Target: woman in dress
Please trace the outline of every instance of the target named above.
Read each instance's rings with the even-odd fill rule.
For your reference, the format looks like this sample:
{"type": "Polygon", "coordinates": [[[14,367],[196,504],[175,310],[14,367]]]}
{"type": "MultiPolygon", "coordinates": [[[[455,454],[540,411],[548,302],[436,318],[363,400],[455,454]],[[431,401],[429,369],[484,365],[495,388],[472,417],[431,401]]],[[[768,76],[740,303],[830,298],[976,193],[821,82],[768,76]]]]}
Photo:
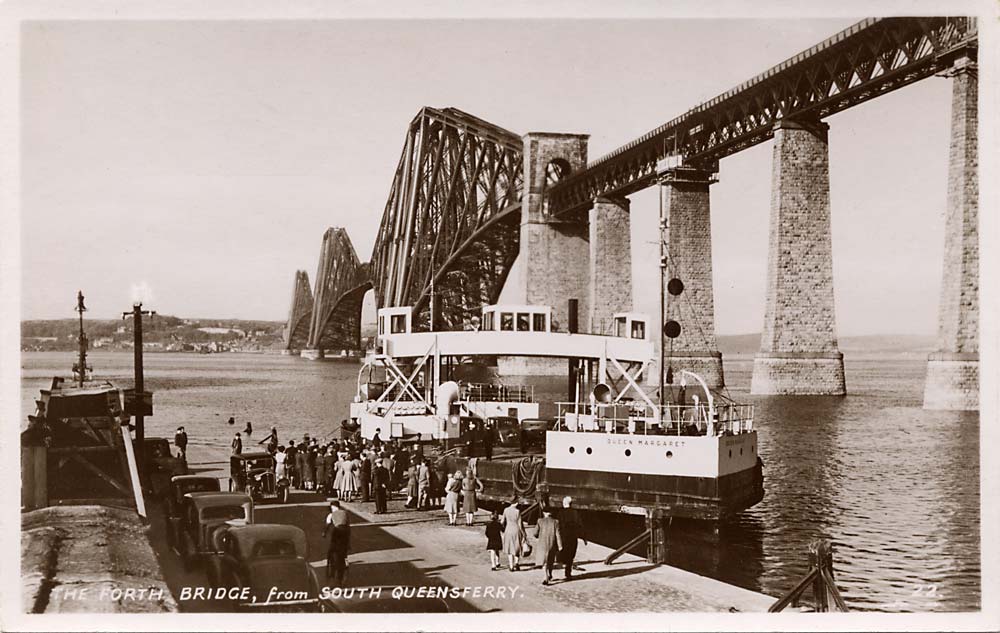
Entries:
{"type": "Polygon", "coordinates": [[[345,459],[338,462],[338,476],[340,479],[340,484],[338,488],[340,499],[350,501],[357,490],[354,473],[355,463],[352,459],[345,459]]]}
{"type": "Polygon", "coordinates": [[[333,493],[339,497],[341,489],[343,485],[343,463],[344,459],[342,453],[339,452],[335,453],[336,458],[334,464],[333,493]]]}
{"type": "Polygon", "coordinates": [[[414,463],[407,469],[407,500],[404,507],[411,508],[416,508],[418,500],[418,465],[414,463]]]}
{"type": "Polygon", "coordinates": [[[456,525],[457,516],[459,509],[459,494],[462,488],[462,473],[457,471],[452,478],[449,479],[445,487],[446,494],[445,499],[444,508],[449,518],[448,525],[456,525]]]}
{"type": "Polygon", "coordinates": [[[477,511],[477,492],[482,492],[484,487],[481,481],[474,476],[471,468],[466,470],[466,474],[462,482],[463,504],[463,510],[466,517],[466,525],[471,526],[474,524],[474,516],[477,511]]]}
{"type": "Polygon", "coordinates": [[[274,456],[275,464],[275,477],[276,481],[281,479],[287,476],[285,460],[286,460],[285,448],[283,445],[279,445],[274,456]]]}
{"type": "Polygon", "coordinates": [[[353,490],[358,493],[361,489],[361,473],[362,463],[359,454],[355,453],[351,457],[353,465],[351,471],[353,483],[353,490]]]}
{"type": "Polygon", "coordinates": [[[503,537],[503,549],[508,559],[509,571],[517,571],[519,567],[519,561],[526,539],[526,534],[521,514],[517,506],[517,499],[515,496],[504,510],[501,519],[501,524],[504,528],[503,537]]]}

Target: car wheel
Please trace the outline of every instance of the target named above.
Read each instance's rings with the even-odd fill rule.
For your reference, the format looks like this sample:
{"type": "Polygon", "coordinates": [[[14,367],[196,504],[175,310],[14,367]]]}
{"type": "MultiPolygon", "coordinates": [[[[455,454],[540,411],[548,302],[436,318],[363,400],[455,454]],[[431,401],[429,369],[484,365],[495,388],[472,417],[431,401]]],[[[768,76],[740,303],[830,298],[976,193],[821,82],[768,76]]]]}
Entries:
{"type": "Polygon", "coordinates": [[[281,503],[285,504],[288,503],[290,495],[289,488],[288,486],[283,486],[280,497],[281,503]]]}

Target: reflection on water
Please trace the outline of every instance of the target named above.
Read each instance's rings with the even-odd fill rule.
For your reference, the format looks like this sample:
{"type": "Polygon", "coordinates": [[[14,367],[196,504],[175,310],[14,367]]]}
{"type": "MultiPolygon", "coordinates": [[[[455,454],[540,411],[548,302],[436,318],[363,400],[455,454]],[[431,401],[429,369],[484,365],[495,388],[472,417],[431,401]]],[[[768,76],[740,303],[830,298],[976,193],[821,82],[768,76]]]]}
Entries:
{"type": "MultiPolygon", "coordinates": [[[[790,589],[807,570],[807,545],[818,537],[832,540],[837,583],[852,609],[891,611],[972,610],[980,608],[979,491],[979,414],[921,410],[924,362],[919,360],[866,360],[847,363],[849,397],[761,397],[748,395],[753,360],[726,359],[726,375],[732,397],[755,402],[766,491],[764,501],[714,532],[677,522],[671,532],[670,564],[776,596],[790,589]]],[[[328,436],[346,415],[356,384],[358,365],[308,361],[281,356],[148,354],[146,386],[155,391],[155,415],[147,420],[147,435],[171,436],[177,425],[186,425],[193,461],[220,461],[226,454],[232,429],[225,421],[235,415],[238,429],[251,420],[258,438],[272,425],[277,425],[282,437],[328,436]]],[[[25,353],[22,399],[26,414],[53,374],[68,376],[73,361],[71,353],[25,353]]],[[[622,544],[643,528],[638,518],[614,515],[592,519],[593,538],[609,545],[622,544]]],[[[90,358],[98,374],[126,387],[131,383],[131,354],[92,353],[90,358]]],[[[562,399],[565,380],[555,379],[538,384],[536,394],[562,399]]]]}

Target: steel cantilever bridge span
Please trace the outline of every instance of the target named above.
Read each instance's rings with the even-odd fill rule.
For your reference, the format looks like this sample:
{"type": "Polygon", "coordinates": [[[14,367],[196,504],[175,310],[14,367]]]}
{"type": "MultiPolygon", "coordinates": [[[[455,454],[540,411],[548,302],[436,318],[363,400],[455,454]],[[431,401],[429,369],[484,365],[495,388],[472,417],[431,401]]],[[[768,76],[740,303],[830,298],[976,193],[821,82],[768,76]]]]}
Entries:
{"type": "MultiPolygon", "coordinates": [[[[524,160],[521,136],[454,108],[437,109],[424,107],[410,123],[369,264],[360,262],[343,228],[325,232],[314,296],[307,300],[308,279],[298,270],[285,342],[287,349],[359,347],[361,301],[366,291],[373,288],[378,306],[413,305],[418,327],[427,327],[432,288],[436,328],[455,329],[483,304],[496,301],[518,252],[524,160]]],[[[550,215],[568,222],[586,222],[586,212],[598,196],[621,197],[655,184],[657,163],[670,157],[708,171],[716,171],[719,159],[770,139],[776,123],[783,119],[815,121],[948,69],[958,56],[975,56],[979,39],[975,19],[961,17],[868,18],[687,112],[573,173],[560,173],[545,194],[550,215]]]]}

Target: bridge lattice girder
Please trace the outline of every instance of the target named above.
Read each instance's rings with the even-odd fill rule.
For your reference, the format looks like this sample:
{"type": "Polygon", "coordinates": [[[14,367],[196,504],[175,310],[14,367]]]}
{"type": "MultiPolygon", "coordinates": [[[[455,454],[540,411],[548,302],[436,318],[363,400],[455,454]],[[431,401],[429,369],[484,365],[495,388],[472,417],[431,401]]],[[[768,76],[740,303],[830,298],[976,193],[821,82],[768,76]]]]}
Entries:
{"type": "Polygon", "coordinates": [[[550,211],[564,217],[576,215],[590,207],[594,199],[601,196],[625,196],[655,183],[657,162],[670,156],[682,156],[684,163],[716,172],[719,159],[772,138],[774,124],[783,118],[820,119],[949,68],[955,57],[964,54],[975,55],[978,39],[976,20],[962,17],[909,17],[866,19],[682,115],[588,165],[585,169],[563,180],[550,190],[548,198],[550,211]]]}
{"type": "Polygon", "coordinates": [[[436,327],[447,329],[459,328],[464,320],[479,311],[481,304],[495,302],[518,251],[521,194],[523,175],[522,154],[523,144],[519,136],[459,110],[424,108],[410,123],[372,256],[372,279],[379,307],[413,305],[417,326],[427,326],[432,291],[436,327]]]}
{"type": "Polygon", "coordinates": [[[306,271],[298,270],[295,275],[290,313],[284,332],[284,348],[289,350],[305,348],[308,344],[310,328],[314,303],[312,290],[309,283],[309,278],[306,271]]]}
{"type": "Polygon", "coordinates": [[[360,345],[361,309],[364,295],[371,287],[369,264],[361,264],[350,239],[343,228],[330,228],[324,234],[318,267],[312,314],[307,345],[311,349],[358,349],[360,345]]]}

